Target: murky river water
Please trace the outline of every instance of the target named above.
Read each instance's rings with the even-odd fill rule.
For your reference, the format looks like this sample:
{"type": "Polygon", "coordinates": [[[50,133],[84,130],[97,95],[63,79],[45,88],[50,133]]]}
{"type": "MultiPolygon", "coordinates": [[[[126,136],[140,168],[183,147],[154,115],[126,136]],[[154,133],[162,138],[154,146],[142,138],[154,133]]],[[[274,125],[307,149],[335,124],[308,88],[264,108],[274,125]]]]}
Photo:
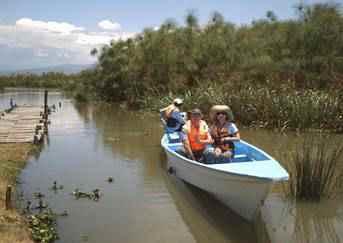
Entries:
{"type": "MultiPolygon", "coordinates": [[[[44,200],[57,214],[67,210],[70,215],[58,218],[59,242],[67,243],[88,242],[98,242],[103,243],[118,242],[122,243],[151,242],[228,242],[243,243],[266,242],[343,242],[343,203],[339,198],[318,204],[300,203],[296,205],[283,199],[277,192],[270,193],[259,217],[254,224],[249,224],[206,193],[167,174],[165,168],[165,159],[160,144],[162,129],[157,116],[148,114],[131,112],[108,105],[77,105],[57,92],[49,92],[49,105],[56,104],[57,109],[50,117],[51,121],[48,137],[39,153],[32,156],[20,176],[19,190],[23,192],[24,202],[30,200],[37,204],[37,200],[33,198],[33,193],[39,191],[45,194],[44,200]],[[71,193],[77,188],[82,191],[88,192],[99,188],[102,196],[98,202],[83,198],[76,200],[71,193]],[[63,185],[63,189],[55,191],[51,189],[55,180],[58,185],[63,185]],[[113,177],[113,184],[107,181],[108,177],[113,177]],[[62,107],[58,106],[60,100],[62,107]]],[[[242,129],[242,137],[260,147],[278,159],[280,151],[285,151],[294,139],[294,135],[281,135],[269,131],[249,130],[242,129]]],[[[38,91],[15,91],[11,90],[0,96],[0,109],[9,105],[9,97],[13,97],[17,104],[43,104],[43,93],[38,91]]]]}

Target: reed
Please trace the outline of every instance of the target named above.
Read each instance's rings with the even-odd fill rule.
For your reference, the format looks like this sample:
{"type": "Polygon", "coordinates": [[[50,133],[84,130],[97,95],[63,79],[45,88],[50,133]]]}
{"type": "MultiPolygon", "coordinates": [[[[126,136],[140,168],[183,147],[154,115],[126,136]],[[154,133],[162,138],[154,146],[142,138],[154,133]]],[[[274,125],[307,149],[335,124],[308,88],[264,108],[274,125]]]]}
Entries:
{"type": "Polygon", "coordinates": [[[286,166],[290,175],[290,179],[286,186],[286,190],[289,196],[302,200],[320,201],[321,198],[335,196],[341,181],[343,161],[343,144],[335,143],[331,137],[319,134],[307,136],[303,140],[300,145],[297,145],[295,150],[291,153],[291,157],[286,166]]]}
{"type": "MultiPolygon", "coordinates": [[[[309,90],[300,92],[287,88],[274,89],[266,87],[256,87],[248,85],[235,85],[230,82],[219,84],[208,81],[201,84],[198,88],[186,91],[181,96],[185,101],[184,110],[188,110],[195,107],[200,107],[206,114],[212,105],[219,104],[226,104],[230,106],[235,116],[235,119],[242,125],[250,127],[255,127],[276,128],[282,131],[287,130],[300,130],[305,131],[309,129],[315,129],[319,131],[324,131],[329,130],[335,132],[343,132],[343,96],[338,92],[315,91],[309,90]]],[[[165,96],[150,96],[141,100],[141,106],[155,111],[171,102],[176,96],[173,92],[165,96]]]]}

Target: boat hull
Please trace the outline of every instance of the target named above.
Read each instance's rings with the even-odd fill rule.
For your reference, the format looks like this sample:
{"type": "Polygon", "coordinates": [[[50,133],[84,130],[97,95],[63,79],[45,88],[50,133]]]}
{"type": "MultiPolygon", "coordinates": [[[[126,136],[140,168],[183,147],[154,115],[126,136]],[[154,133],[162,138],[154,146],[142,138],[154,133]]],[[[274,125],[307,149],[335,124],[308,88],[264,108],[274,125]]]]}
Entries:
{"type": "Polygon", "coordinates": [[[191,161],[180,156],[166,149],[168,170],[168,171],[187,182],[208,192],[213,195],[238,214],[247,220],[252,221],[255,217],[261,205],[264,201],[269,191],[271,185],[273,181],[263,178],[257,178],[218,171],[213,169],[206,165],[191,161]]]}

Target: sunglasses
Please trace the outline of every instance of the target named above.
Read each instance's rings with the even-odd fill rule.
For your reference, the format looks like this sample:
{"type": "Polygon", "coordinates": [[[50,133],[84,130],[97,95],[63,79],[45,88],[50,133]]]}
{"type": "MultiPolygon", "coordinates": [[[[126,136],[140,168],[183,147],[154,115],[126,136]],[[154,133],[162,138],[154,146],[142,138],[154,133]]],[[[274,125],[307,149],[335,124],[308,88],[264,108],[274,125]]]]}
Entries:
{"type": "Polygon", "coordinates": [[[226,114],[225,112],[219,112],[218,111],[217,116],[221,114],[223,115],[227,115],[226,114]]]}

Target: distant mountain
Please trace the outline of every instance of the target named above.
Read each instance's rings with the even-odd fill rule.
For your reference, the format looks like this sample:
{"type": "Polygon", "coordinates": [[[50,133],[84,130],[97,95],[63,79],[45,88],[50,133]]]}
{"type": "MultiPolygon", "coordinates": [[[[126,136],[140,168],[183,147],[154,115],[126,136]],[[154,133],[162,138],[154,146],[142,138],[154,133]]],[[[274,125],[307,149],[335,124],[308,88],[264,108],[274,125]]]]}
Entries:
{"type": "Polygon", "coordinates": [[[66,74],[73,74],[78,73],[83,70],[88,69],[95,67],[95,64],[82,65],[76,64],[62,64],[64,65],[53,66],[38,68],[29,69],[15,70],[3,70],[5,71],[0,70],[0,74],[2,75],[17,74],[15,73],[21,74],[25,73],[40,74],[50,72],[62,72],[66,74]]]}

